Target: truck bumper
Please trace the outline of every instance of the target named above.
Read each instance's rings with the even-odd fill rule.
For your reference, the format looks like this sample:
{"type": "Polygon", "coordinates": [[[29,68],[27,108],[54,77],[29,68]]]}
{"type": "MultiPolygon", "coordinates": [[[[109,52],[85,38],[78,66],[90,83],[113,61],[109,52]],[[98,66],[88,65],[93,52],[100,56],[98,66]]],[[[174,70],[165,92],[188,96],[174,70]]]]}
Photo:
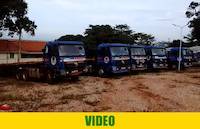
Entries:
{"type": "Polygon", "coordinates": [[[115,67],[117,68],[113,67],[112,66],[112,70],[111,70],[113,74],[123,73],[127,73],[131,71],[129,70],[132,68],[128,67],[119,68],[115,67]]]}
{"type": "Polygon", "coordinates": [[[168,64],[158,64],[154,63],[153,66],[154,69],[167,69],[168,68],[168,64]]]}
{"type": "Polygon", "coordinates": [[[192,67],[192,63],[188,62],[187,64],[185,61],[184,66],[184,67],[188,68],[186,67],[192,67]]]}
{"type": "Polygon", "coordinates": [[[132,71],[139,71],[146,70],[147,69],[147,65],[142,65],[140,66],[133,64],[131,68],[132,71]]]}

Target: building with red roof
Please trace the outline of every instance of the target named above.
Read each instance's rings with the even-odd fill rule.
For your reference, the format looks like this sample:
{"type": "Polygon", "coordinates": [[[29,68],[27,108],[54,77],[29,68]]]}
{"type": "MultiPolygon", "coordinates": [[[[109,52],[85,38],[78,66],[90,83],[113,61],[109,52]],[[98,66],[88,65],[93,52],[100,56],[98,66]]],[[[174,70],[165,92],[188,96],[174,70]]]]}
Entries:
{"type": "Polygon", "coordinates": [[[42,55],[42,50],[44,47],[46,43],[47,42],[39,41],[35,41],[23,40],[19,42],[18,40],[0,40],[0,64],[2,64],[17,63],[19,61],[23,62],[32,61],[36,61],[40,59],[41,61],[42,55]]]}

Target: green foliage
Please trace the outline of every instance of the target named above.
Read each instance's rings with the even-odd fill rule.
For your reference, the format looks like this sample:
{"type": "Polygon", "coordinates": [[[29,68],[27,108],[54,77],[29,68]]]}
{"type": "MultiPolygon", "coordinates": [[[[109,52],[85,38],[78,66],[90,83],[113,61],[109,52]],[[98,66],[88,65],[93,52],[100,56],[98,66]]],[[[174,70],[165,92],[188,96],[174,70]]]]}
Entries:
{"type": "Polygon", "coordinates": [[[114,29],[109,25],[89,25],[89,27],[90,28],[86,29],[85,34],[85,41],[84,41],[87,47],[94,48],[99,44],[102,43],[109,43],[107,42],[111,43],[113,42],[114,34],[114,29]]]}
{"type": "Polygon", "coordinates": [[[192,30],[191,35],[186,37],[188,40],[190,42],[194,44],[200,44],[200,11],[199,6],[200,8],[200,3],[196,2],[191,2],[188,9],[185,14],[186,14],[187,17],[191,19],[192,17],[192,20],[190,20],[189,28],[193,29],[192,30]]]}
{"type": "MultiPolygon", "coordinates": [[[[179,40],[173,40],[173,42],[168,44],[170,45],[167,47],[180,47],[180,41],[182,40],[177,39],[179,40]]],[[[192,47],[193,45],[193,44],[182,41],[182,47],[192,47]]]]}
{"type": "Polygon", "coordinates": [[[85,31],[84,36],[80,35],[66,35],[59,38],[58,41],[83,41],[88,49],[95,49],[97,45],[101,44],[102,43],[118,43],[133,44],[135,43],[145,45],[151,45],[154,40],[154,36],[148,34],[142,33],[134,33],[134,31],[130,29],[130,27],[129,26],[125,24],[120,24],[122,25],[117,25],[113,27],[109,25],[89,25],[89,26],[85,31]]]}
{"type": "Polygon", "coordinates": [[[59,41],[83,41],[84,40],[84,36],[82,35],[64,35],[66,36],[62,36],[58,39],[56,40],[59,41]]]}
{"type": "Polygon", "coordinates": [[[146,34],[142,33],[133,33],[133,32],[128,25],[124,24],[120,25],[116,25],[115,27],[113,27],[109,25],[90,25],[88,29],[86,29],[85,34],[85,39],[84,41],[87,47],[90,48],[95,48],[98,44],[103,43],[120,43],[133,44],[135,43],[149,45],[154,41],[154,37],[151,35],[146,34]]]}
{"type": "Polygon", "coordinates": [[[31,21],[27,16],[27,7],[28,9],[27,3],[23,0],[4,0],[0,2],[0,36],[2,36],[4,31],[5,32],[8,31],[8,35],[11,36],[12,36],[15,34],[21,36],[22,32],[23,31],[24,31],[33,35],[35,34],[35,30],[37,26],[36,27],[35,22],[31,21]]]}
{"type": "Polygon", "coordinates": [[[150,45],[155,41],[155,37],[151,35],[143,33],[136,33],[133,35],[136,43],[139,44],[146,45],[150,45]]]}

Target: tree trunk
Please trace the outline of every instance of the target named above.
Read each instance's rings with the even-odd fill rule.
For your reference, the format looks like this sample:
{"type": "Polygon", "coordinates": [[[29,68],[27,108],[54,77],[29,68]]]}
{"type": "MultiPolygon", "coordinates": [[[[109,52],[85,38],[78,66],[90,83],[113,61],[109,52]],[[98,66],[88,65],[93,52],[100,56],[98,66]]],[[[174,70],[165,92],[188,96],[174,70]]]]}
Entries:
{"type": "Polygon", "coordinates": [[[21,44],[22,32],[20,31],[18,43],[18,65],[20,63],[21,55],[21,44]]]}

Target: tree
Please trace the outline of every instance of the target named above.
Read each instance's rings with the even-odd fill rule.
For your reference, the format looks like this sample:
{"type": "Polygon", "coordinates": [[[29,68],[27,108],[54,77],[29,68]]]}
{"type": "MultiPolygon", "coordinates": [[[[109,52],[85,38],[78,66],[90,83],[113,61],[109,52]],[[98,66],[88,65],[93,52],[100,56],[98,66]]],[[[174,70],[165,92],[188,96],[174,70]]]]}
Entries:
{"type": "Polygon", "coordinates": [[[89,28],[87,29],[86,30],[84,34],[85,34],[85,40],[84,40],[86,47],[92,48],[96,48],[97,45],[101,43],[111,43],[113,40],[114,33],[114,29],[109,25],[89,25],[89,28]]]}
{"type": "Polygon", "coordinates": [[[149,34],[141,33],[135,33],[133,36],[134,41],[135,39],[135,43],[143,45],[150,45],[155,41],[155,37],[149,34]]]}
{"type": "Polygon", "coordinates": [[[113,27],[109,25],[90,25],[88,29],[86,29],[85,34],[85,38],[84,42],[85,42],[87,48],[96,48],[97,45],[101,43],[119,43],[132,44],[136,43],[146,45],[150,45],[155,40],[154,36],[148,34],[142,33],[135,33],[131,30],[129,26],[125,24],[120,24],[122,25],[117,25],[113,27]]]}
{"type": "MultiPolygon", "coordinates": [[[[169,47],[179,47],[180,45],[180,41],[182,40],[176,39],[178,40],[173,40],[173,42],[171,43],[169,43],[169,47]]],[[[182,47],[192,47],[192,45],[193,44],[189,43],[182,41],[182,47]]]]}
{"type": "Polygon", "coordinates": [[[122,25],[116,25],[114,28],[116,33],[123,35],[131,35],[133,32],[128,25],[124,24],[120,24],[122,25]]]}
{"type": "Polygon", "coordinates": [[[114,31],[113,42],[117,42],[124,43],[133,44],[134,42],[133,35],[132,37],[133,32],[128,25],[124,24],[120,24],[122,25],[116,25],[113,29],[114,31]]]}
{"type": "Polygon", "coordinates": [[[59,41],[83,41],[84,40],[84,36],[82,35],[64,35],[66,36],[62,36],[58,39],[56,40],[59,41]]]}
{"type": "Polygon", "coordinates": [[[199,6],[200,8],[200,3],[196,2],[191,2],[189,6],[187,11],[185,12],[187,13],[185,13],[188,18],[193,19],[191,20],[190,21],[189,28],[192,28],[191,37],[190,36],[190,41],[193,43],[197,41],[198,44],[200,44],[200,11],[199,6]]]}
{"type": "Polygon", "coordinates": [[[18,45],[19,43],[18,56],[18,63],[20,63],[21,46],[21,42],[20,41],[22,36],[22,32],[24,31],[33,35],[35,34],[35,29],[38,27],[34,24],[36,23],[32,21],[27,17],[27,7],[28,9],[27,3],[23,0],[4,0],[0,2],[0,38],[3,34],[3,32],[8,32],[8,35],[12,37],[15,33],[16,34],[19,36],[19,40],[18,45]]]}
{"type": "Polygon", "coordinates": [[[28,9],[27,3],[23,0],[4,0],[0,2],[0,36],[3,36],[3,32],[8,32],[9,37],[10,36],[14,36],[14,34],[16,34],[20,37],[18,38],[21,39],[22,33],[24,31],[33,35],[35,34],[35,30],[37,26],[36,27],[35,22],[30,20],[27,16],[27,7],[28,9]]]}
{"type": "Polygon", "coordinates": [[[192,34],[189,34],[183,38],[186,39],[186,42],[191,44],[191,46],[195,46],[199,44],[198,43],[196,39],[193,39],[193,38],[192,34]]]}

